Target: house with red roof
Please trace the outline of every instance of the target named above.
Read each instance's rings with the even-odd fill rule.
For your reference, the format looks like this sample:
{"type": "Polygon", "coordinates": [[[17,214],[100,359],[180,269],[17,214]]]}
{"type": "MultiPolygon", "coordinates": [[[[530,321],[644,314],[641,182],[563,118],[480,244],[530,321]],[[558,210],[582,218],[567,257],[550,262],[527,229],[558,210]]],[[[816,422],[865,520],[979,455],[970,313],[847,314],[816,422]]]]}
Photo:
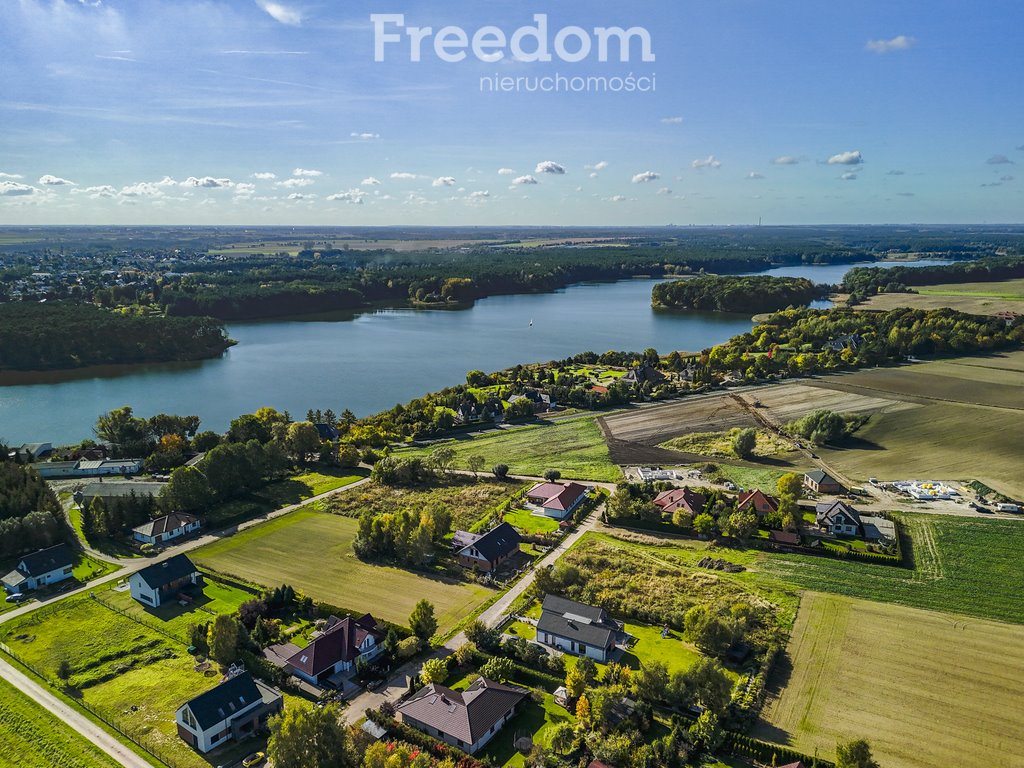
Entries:
{"type": "Polygon", "coordinates": [[[759,520],[764,517],[765,514],[778,512],[779,506],[779,498],[766,494],[758,489],[753,489],[740,494],[737,503],[736,510],[741,511],[751,510],[755,512],[759,520]]]}
{"type": "Polygon", "coordinates": [[[561,483],[557,482],[543,482],[536,485],[526,493],[527,500],[538,508],[547,516],[560,520],[569,516],[587,497],[587,486],[574,482],[561,483]]]}
{"type": "Polygon", "coordinates": [[[380,654],[385,633],[383,629],[369,613],[359,618],[346,617],[341,619],[335,616],[328,617],[326,628],[304,648],[298,648],[286,659],[285,670],[305,681],[318,686],[337,674],[354,668],[356,660],[361,657],[370,662],[380,654]]]}
{"type": "Polygon", "coordinates": [[[653,503],[671,516],[676,510],[683,509],[694,517],[702,512],[707,500],[705,496],[688,488],[672,489],[661,493],[655,498],[653,503]]]}

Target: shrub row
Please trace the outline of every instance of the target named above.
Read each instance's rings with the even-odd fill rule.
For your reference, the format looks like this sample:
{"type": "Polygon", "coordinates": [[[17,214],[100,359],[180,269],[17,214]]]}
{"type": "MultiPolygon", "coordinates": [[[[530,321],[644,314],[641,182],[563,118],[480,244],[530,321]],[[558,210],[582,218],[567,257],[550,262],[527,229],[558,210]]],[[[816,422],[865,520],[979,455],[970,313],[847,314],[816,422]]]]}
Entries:
{"type": "Polygon", "coordinates": [[[751,758],[766,764],[776,765],[800,761],[809,768],[834,768],[833,763],[819,758],[809,756],[787,747],[757,740],[747,736],[733,732],[727,732],[721,749],[741,757],[751,758]]]}
{"type": "Polygon", "coordinates": [[[367,709],[365,713],[368,720],[384,728],[391,734],[401,740],[420,747],[431,754],[443,759],[450,758],[454,760],[459,768],[487,768],[486,764],[468,755],[454,746],[430,736],[419,730],[400,722],[394,718],[374,709],[367,709]]]}

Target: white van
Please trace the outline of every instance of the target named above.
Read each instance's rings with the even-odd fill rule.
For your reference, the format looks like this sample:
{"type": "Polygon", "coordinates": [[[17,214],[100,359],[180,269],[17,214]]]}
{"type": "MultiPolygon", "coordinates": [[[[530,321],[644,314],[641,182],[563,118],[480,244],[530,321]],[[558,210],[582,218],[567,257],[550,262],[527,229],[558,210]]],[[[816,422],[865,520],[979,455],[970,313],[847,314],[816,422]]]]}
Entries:
{"type": "Polygon", "coordinates": [[[1020,509],[1019,505],[1012,503],[1001,503],[997,505],[997,511],[1003,512],[1018,513],[1020,509]]]}

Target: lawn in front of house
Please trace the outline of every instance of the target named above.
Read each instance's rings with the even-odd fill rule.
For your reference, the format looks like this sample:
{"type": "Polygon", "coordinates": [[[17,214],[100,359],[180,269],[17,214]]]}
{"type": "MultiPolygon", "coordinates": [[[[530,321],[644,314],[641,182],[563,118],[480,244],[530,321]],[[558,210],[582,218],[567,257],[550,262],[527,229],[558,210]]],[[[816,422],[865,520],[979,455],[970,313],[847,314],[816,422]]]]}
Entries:
{"type": "Polygon", "coordinates": [[[507,768],[522,768],[525,764],[525,756],[515,748],[514,743],[518,737],[531,736],[535,744],[548,745],[549,731],[559,723],[575,724],[575,716],[556,703],[552,694],[544,692],[541,704],[536,702],[531,698],[524,700],[520,707],[520,711],[513,719],[506,723],[502,729],[483,750],[480,754],[491,758],[495,764],[507,768]]]}
{"type": "Polygon", "coordinates": [[[687,670],[703,656],[693,645],[684,640],[680,632],[671,629],[665,639],[661,635],[663,628],[641,623],[625,622],[625,631],[634,637],[635,641],[618,661],[634,669],[639,669],[641,664],[651,662],[662,662],[670,673],[687,670]]]}
{"type": "Polygon", "coordinates": [[[529,510],[519,508],[505,513],[504,520],[524,534],[531,535],[552,533],[559,529],[559,521],[551,517],[532,514],[529,510]]]}

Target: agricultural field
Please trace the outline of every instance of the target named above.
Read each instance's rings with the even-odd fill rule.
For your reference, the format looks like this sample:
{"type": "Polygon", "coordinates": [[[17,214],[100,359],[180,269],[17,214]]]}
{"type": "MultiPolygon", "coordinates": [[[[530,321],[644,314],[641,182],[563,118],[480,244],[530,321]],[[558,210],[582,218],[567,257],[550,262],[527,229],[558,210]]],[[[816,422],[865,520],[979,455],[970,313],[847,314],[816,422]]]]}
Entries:
{"type": "Polygon", "coordinates": [[[697,396],[668,404],[628,410],[602,418],[610,438],[627,442],[655,446],[682,435],[758,426],[750,415],[727,392],[710,396],[697,396]]]}
{"type": "Polygon", "coordinates": [[[362,562],[353,554],[352,545],[357,529],[357,521],[351,518],[306,510],[300,510],[192,551],[191,558],[199,565],[248,582],[271,586],[287,583],[315,600],[360,612],[370,612],[382,619],[404,625],[415,603],[426,595],[434,605],[441,635],[452,628],[494,593],[479,585],[462,583],[388,566],[362,562]]]}
{"type": "Polygon", "coordinates": [[[416,512],[426,509],[445,508],[452,514],[453,528],[466,529],[482,519],[490,517],[497,508],[525,484],[519,481],[497,481],[489,473],[478,480],[464,475],[452,475],[439,478],[428,485],[412,488],[383,486],[376,483],[369,483],[325,501],[321,507],[323,511],[355,518],[367,510],[380,514],[409,510],[416,512]]]}
{"type": "MultiPolygon", "coordinates": [[[[736,428],[726,431],[700,432],[686,434],[661,444],[663,448],[712,457],[727,457],[734,458],[733,440],[741,429],[736,428]]],[[[756,429],[757,440],[753,454],[756,457],[769,457],[787,453],[795,450],[795,445],[791,440],[764,429],[756,429]]]]}
{"type": "Polygon", "coordinates": [[[52,768],[117,768],[120,764],[43,708],[29,699],[5,680],[0,679],[0,766],[11,768],[18,766],[48,766],[52,768]]]}
{"type": "Polygon", "coordinates": [[[1024,279],[1012,279],[1002,281],[935,285],[915,287],[917,294],[885,293],[872,296],[855,308],[859,310],[884,311],[904,307],[927,310],[947,307],[966,313],[984,315],[1007,311],[1020,312],[1022,308],[1021,303],[1024,298],[1024,279]]]}
{"type": "Polygon", "coordinates": [[[271,504],[276,508],[298,503],[314,496],[349,485],[367,476],[367,471],[356,468],[326,468],[322,467],[315,470],[308,470],[288,478],[271,483],[256,493],[257,496],[271,504]]]}
{"type": "Polygon", "coordinates": [[[436,443],[427,448],[404,449],[395,453],[399,456],[425,456],[441,445],[452,448],[456,454],[455,466],[467,469],[466,457],[476,454],[484,456],[486,468],[499,463],[507,464],[512,474],[539,476],[547,469],[559,469],[564,478],[614,482],[622,478],[621,472],[611,459],[601,431],[593,415],[553,421],[543,421],[538,424],[436,443]]]}
{"type": "Polygon", "coordinates": [[[1024,627],[963,618],[942,613],[809,592],[804,595],[788,649],[788,663],[779,664],[773,691],[754,736],[792,746],[807,753],[831,757],[837,740],[868,737],[876,760],[887,768],[946,768],[967,763],[998,768],[1019,767],[1024,747],[1024,728],[1019,717],[1019,704],[1024,694],[1024,627]]]}

